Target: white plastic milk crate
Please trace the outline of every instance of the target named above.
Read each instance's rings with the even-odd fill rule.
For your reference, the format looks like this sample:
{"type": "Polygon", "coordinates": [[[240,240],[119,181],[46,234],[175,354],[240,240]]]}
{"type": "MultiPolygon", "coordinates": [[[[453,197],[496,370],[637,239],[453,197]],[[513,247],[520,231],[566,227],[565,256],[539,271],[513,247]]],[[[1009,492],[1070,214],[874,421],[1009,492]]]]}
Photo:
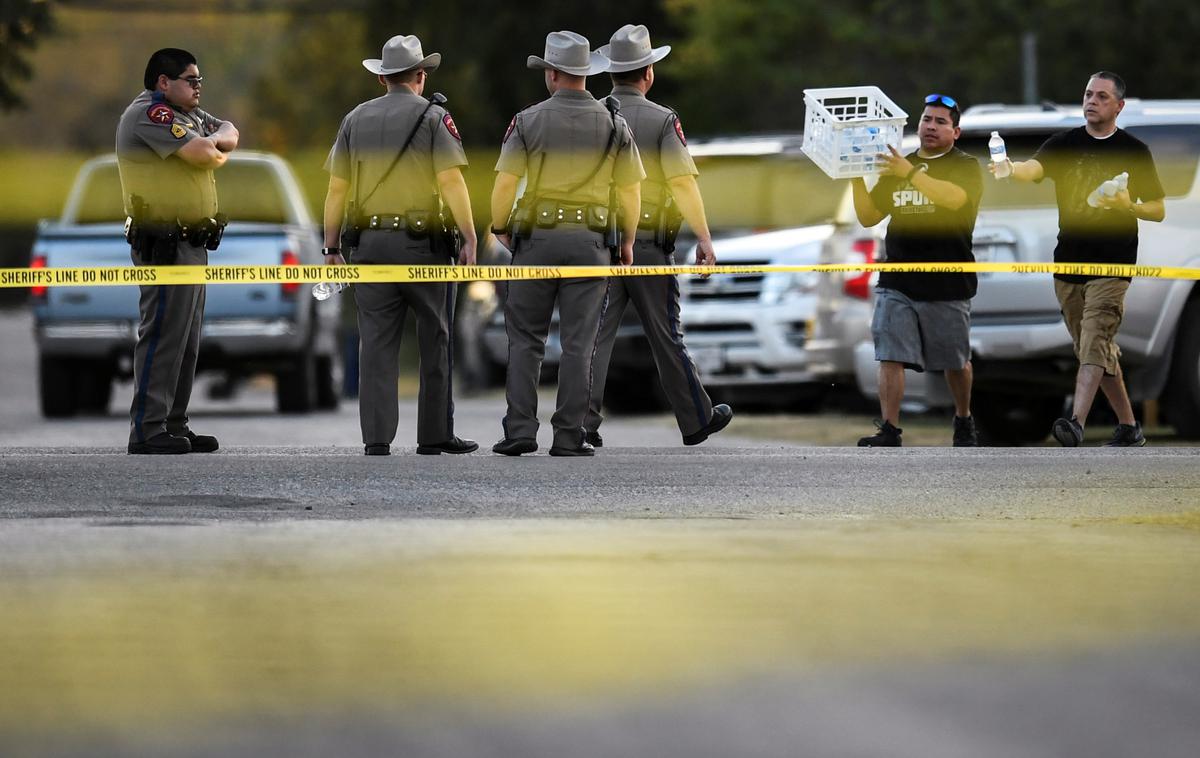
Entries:
{"type": "Polygon", "coordinates": [[[875,155],[886,152],[889,144],[899,149],[908,115],[874,85],[804,90],[806,113],[802,151],[831,178],[840,179],[876,174],[875,155]]]}

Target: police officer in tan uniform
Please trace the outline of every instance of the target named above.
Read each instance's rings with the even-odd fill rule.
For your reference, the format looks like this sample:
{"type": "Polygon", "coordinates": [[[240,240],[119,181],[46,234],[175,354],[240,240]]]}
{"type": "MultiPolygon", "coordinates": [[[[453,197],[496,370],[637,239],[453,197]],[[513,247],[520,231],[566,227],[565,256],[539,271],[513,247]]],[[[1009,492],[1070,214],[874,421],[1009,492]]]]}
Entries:
{"type": "MultiPolygon", "coordinates": [[[[624,119],[585,90],[586,76],[605,71],[609,61],[591,50],[587,39],[570,31],[548,34],[543,57],[529,56],[527,67],[543,70],[549,98],[518,113],[508,127],[496,169],[498,173],[492,197],[493,234],[513,252],[513,265],[552,266],[601,266],[611,263],[605,232],[613,221],[610,194],[624,210],[625,221],[614,246],[624,266],[632,261],[641,182],[645,176],[635,143],[624,119]],[[526,187],[508,228],[496,228],[508,219],[522,176],[526,187]]],[[[537,450],[537,382],[554,306],[558,302],[562,347],[557,408],[551,419],[554,430],[551,456],[591,456],[595,449],[584,440],[583,423],[590,395],[592,360],[606,286],[605,277],[514,281],[509,286],[505,312],[509,351],[506,388],[507,412],[503,420],[504,438],[492,448],[498,454],[519,455],[537,450]]]]}
{"type": "MultiPolygon", "coordinates": [[[[637,142],[647,176],[641,191],[642,204],[634,250],[634,264],[649,266],[673,265],[674,239],[684,218],[698,237],[696,264],[703,266],[715,265],[716,259],[696,178],[698,172],[690,156],[680,120],[675,112],[646,98],[655,78],[654,65],[669,54],[670,46],[653,48],[645,25],[624,25],[599,52],[611,60],[608,70],[614,85],[611,96],[617,99],[637,142]]],[[[593,381],[589,410],[585,420],[586,439],[595,447],[604,444],[598,430],[603,420],[601,409],[613,346],[626,306],[631,303],[636,309],[651,350],[663,388],[673,410],[685,445],[697,445],[725,427],[733,416],[728,404],[713,406],[683,341],[678,282],[674,276],[612,278],[610,282],[593,365],[593,381]]],[[[647,391],[643,388],[623,388],[628,392],[647,391]]]]}
{"type": "MultiPolygon", "coordinates": [[[[216,250],[224,224],[217,212],[217,195],[213,171],[223,165],[240,140],[238,130],[229,122],[215,118],[198,107],[203,82],[194,56],[183,49],[169,48],[156,51],[149,60],[144,75],[144,91],[135,98],[122,115],[116,131],[116,146],[132,260],[135,265],[207,265],[209,250],[216,250]]],[[[187,412],[197,361],[206,289],[202,285],[140,286],[140,319],[134,357],[134,397],[131,408],[130,454],[163,454],[216,451],[219,443],[214,436],[196,434],[189,429],[187,412]]]]}
{"type": "MultiPolygon", "coordinates": [[[[325,166],[331,175],[324,211],[326,264],[344,264],[338,241],[344,218],[348,234],[341,238],[356,242],[353,263],[402,265],[475,264],[476,238],[467,188],[461,170],[467,163],[460,135],[450,113],[439,104],[446,100],[436,93],[431,101],[422,97],[428,74],[440,65],[441,54],[424,55],[418,37],[397,35],[386,42],[380,59],[363,60],[364,68],[376,75],[387,94],[359,105],[344,118],[325,166]],[[447,206],[463,238],[461,249],[456,251],[442,232],[442,205],[447,206]]],[[[453,431],[452,360],[453,286],[445,282],[399,283],[363,283],[354,285],[361,339],[360,378],[360,422],[366,455],[388,455],[398,427],[399,350],[406,313],[411,309],[416,317],[420,368],[418,405],[417,454],[470,453],[479,447],[474,441],[457,438],[453,431]]]]}

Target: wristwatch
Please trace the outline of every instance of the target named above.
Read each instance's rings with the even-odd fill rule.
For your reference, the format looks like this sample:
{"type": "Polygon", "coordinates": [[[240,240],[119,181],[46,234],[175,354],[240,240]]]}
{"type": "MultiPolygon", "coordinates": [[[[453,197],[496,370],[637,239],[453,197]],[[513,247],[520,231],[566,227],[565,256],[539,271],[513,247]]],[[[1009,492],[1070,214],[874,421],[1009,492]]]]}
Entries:
{"type": "Polygon", "coordinates": [[[322,253],[324,256],[337,255],[341,254],[340,248],[336,247],[327,247],[322,249],[322,253]]]}

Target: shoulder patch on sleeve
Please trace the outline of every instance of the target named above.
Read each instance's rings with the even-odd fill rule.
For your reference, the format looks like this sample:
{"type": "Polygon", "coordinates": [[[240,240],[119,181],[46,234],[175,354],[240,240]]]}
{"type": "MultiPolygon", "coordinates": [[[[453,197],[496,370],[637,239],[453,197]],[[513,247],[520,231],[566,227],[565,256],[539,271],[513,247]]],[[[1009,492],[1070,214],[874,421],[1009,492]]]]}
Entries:
{"type": "Polygon", "coordinates": [[[154,103],[147,110],[147,115],[151,122],[161,125],[171,125],[174,121],[174,110],[169,106],[163,103],[154,103]]]}
{"type": "Polygon", "coordinates": [[[503,138],[502,143],[506,143],[514,130],[516,125],[516,115],[514,115],[511,120],[506,130],[503,138]]]}
{"type": "Polygon", "coordinates": [[[687,141],[679,117],[676,115],[673,123],[675,132],[682,144],[686,147],[687,145],[687,141]]]}
{"type": "Polygon", "coordinates": [[[182,125],[178,124],[171,124],[171,132],[173,136],[177,139],[182,139],[186,134],[186,130],[182,125]]]}
{"type": "Polygon", "coordinates": [[[457,140],[461,142],[462,138],[458,130],[452,117],[448,112],[442,116],[442,121],[449,133],[457,140]]]}

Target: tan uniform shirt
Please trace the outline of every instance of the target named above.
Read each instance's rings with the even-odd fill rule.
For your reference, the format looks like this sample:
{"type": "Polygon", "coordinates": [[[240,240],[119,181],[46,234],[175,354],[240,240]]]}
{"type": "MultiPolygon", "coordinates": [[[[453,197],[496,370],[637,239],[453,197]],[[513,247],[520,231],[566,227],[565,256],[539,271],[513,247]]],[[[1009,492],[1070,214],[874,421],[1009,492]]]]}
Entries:
{"type": "Polygon", "coordinates": [[[621,115],[616,116],[616,143],[600,168],[596,171],[613,134],[614,120],[606,107],[587,91],[559,90],[549,98],[522,111],[513,118],[506,133],[496,171],[522,176],[529,172],[525,193],[536,192],[537,197],[600,205],[607,205],[610,180],[622,187],[639,182],[646,177],[639,154],[628,125],[621,115]],[[594,172],[594,176],[578,189],[571,190],[594,172]]]}
{"type": "Polygon", "coordinates": [[[437,173],[448,169],[468,165],[460,135],[451,115],[440,105],[430,105],[429,101],[404,86],[385,95],[359,105],[344,118],[325,165],[329,173],[351,183],[351,199],[359,204],[358,210],[362,215],[401,214],[415,210],[436,211],[437,173]],[[424,116],[406,152],[394,169],[384,177],[423,112],[424,116]]]}
{"type": "Polygon", "coordinates": [[[661,207],[669,193],[667,181],[680,176],[699,174],[687,148],[687,144],[679,118],[673,110],[650,100],[635,87],[617,84],[611,93],[621,104],[621,113],[626,119],[632,131],[643,162],[646,178],[642,186],[642,202],[661,207]]]}
{"type": "Polygon", "coordinates": [[[138,195],[147,206],[148,217],[153,220],[189,222],[216,215],[217,210],[216,184],[212,170],[193,167],[177,155],[178,150],[193,139],[210,136],[220,127],[222,121],[199,109],[184,112],[147,90],[138,95],[125,110],[118,124],[116,135],[116,150],[126,213],[132,213],[131,195],[138,195]]]}

